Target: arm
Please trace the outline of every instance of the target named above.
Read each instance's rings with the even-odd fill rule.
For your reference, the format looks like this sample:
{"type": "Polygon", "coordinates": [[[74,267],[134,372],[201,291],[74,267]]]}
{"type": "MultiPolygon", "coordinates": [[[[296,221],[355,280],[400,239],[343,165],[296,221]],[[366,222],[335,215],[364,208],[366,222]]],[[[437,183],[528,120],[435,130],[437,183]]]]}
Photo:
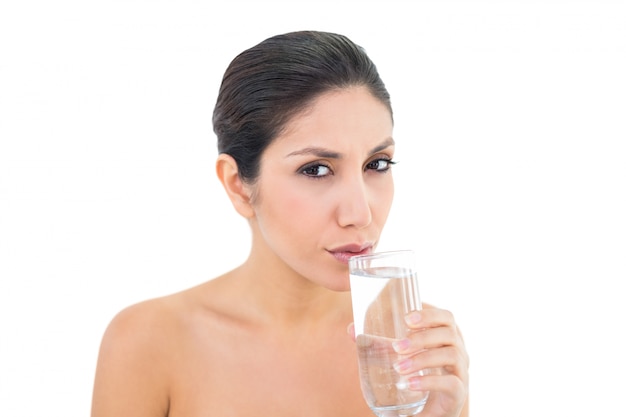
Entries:
{"type": "Polygon", "coordinates": [[[123,311],[112,320],[103,337],[98,358],[93,394],[91,417],[164,417],[168,415],[169,400],[164,356],[167,343],[161,343],[159,335],[163,330],[157,322],[158,315],[149,304],[139,304],[123,311]]]}

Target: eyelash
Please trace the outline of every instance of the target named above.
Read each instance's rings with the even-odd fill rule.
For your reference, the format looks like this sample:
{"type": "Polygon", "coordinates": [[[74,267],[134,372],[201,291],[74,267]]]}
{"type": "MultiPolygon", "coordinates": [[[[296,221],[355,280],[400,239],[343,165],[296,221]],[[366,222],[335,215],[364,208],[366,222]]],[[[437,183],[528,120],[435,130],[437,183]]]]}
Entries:
{"type": "Polygon", "coordinates": [[[374,169],[378,172],[382,173],[386,172],[390,169],[392,165],[396,164],[396,162],[388,158],[378,158],[370,162],[365,166],[368,167],[373,164],[376,163],[384,162],[386,165],[386,167],[380,170],[374,168],[370,168],[370,169],[374,169]]]}
{"type": "MultiPolygon", "coordinates": [[[[331,175],[332,171],[328,165],[321,163],[312,163],[305,166],[299,170],[301,174],[313,179],[321,179],[331,175]],[[310,171],[313,170],[319,171],[319,168],[323,168],[327,169],[331,173],[323,175],[319,175],[311,174],[310,171]],[[306,172],[309,171],[309,173],[306,172]]],[[[384,157],[382,158],[378,158],[371,161],[366,164],[366,169],[372,169],[378,173],[386,173],[396,162],[388,158],[384,157]],[[378,164],[382,162],[388,165],[382,169],[371,168],[372,164],[378,164]]]]}

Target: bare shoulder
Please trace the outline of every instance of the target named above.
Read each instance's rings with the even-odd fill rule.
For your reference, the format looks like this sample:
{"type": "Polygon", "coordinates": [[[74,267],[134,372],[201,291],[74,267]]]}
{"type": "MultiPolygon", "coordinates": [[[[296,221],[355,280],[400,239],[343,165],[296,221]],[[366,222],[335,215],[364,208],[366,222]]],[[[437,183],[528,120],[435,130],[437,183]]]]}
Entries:
{"type": "Polygon", "coordinates": [[[141,353],[141,357],[155,359],[158,355],[162,358],[176,348],[176,338],[185,330],[190,318],[200,309],[206,312],[206,297],[201,297],[207,288],[211,287],[210,282],[173,294],[140,302],[124,309],[114,316],[104,333],[101,349],[106,354],[110,349],[130,355],[134,353],[141,353]]]}
{"type": "Polygon", "coordinates": [[[140,302],[123,309],[112,318],[103,335],[97,363],[92,402],[92,417],[108,416],[161,417],[171,415],[172,398],[180,391],[180,375],[189,354],[189,347],[197,342],[196,335],[214,330],[220,316],[212,306],[220,299],[221,289],[210,281],[181,292],[140,302]]]}
{"type": "Polygon", "coordinates": [[[175,316],[172,312],[169,301],[165,298],[145,301],[126,308],[115,316],[106,329],[102,339],[97,365],[92,404],[92,417],[116,415],[117,416],[167,416],[169,406],[167,357],[171,352],[171,344],[168,340],[173,336],[175,316]]]}
{"type": "Polygon", "coordinates": [[[167,340],[168,334],[176,327],[172,324],[176,316],[167,297],[141,302],[126,308],[118,313],[110,322],[103,336],[101,348],[102,353],[120,352],[131,354],[139,348],[143,354],[156,354],[164,348],[161,343],[167,340]]]}

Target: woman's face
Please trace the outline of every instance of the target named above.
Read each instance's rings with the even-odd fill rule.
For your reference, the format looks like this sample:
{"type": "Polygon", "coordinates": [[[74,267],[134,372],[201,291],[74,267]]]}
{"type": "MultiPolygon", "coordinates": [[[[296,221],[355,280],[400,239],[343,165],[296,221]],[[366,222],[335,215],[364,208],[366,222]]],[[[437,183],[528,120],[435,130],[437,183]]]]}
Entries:
{"type": "Polygon", "coordinates": [[[259,179],[255,186],[253,204],[257,234],[254,239],[261,239],[267,250],[266,256],[272,257],[308,280],[333,290],[349,290],[347,261],[352,256],[373,251],[377,244],[392,203],[394,188],[391,167],[394,150],[391,115],[388,109],[364,87],[353,87],[326,93],[316,99],[311,107],[292,119],[283,133],[273,141],[262,156],[259,179]]]}

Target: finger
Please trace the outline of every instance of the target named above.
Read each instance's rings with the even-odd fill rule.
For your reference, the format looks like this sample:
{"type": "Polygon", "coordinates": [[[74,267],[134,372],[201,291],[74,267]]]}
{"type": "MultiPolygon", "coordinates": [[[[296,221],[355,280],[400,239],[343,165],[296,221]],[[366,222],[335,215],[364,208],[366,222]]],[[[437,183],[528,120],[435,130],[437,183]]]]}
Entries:
{"type": "Polygon", "coordinates": [[[456,327],[454,316],[450,311],[432,307],[428,307],[421,310],[409,312],[405,317],[406,324],[412,329],[417,330],[425,328],[447,326],[456,327]]]}
{"type": "Polygon", "coordinates": [[[391,370],[394,362],[399,360],[400,356],[395,351],[392,346],[393,339],[363,334],[356,335],[356,344],[358,357],[361,364],[367,364],[367,366],[371,368],[378,367],[391,370]]]}
{"type": "Polygon", "coordinates": [[[392,346],[394,339],[391,339],[374,335],[360,334],[355,337],[357,348],[360,350],[367,351],[371,355],[379,355],[386,354],[384,355],[392,354],[396,355],[396,353],[392,346]]]}
{"type": "Polygon", "coordinates": [[[454,398],[465,398],[467,389],[465,382],[455,375],[447,374],[438,375],[436,374],[421,375],[409,377],[407,383],[409,389],[419,391],[428,391],[435,392],[454,398]]]}
{"type": "Polygon", "coordinates": [[[462,342],[457,333],[455,328],[445,327],[434,327],[412,332],[405,338],[393,343],[393,346],[396,351],[401,354],[409,354],[421,351],[427,349],[431,349],[444,346],[453,346],[457,345],[462,346],[462,342]]]}
{"type": "Polygon", "coordinates": [[[463,381],[468,380],[468,361],[465,352],[453,347],[447,347],[430,350],[426,350],[409,357],[405,357],[399,360],[394,363],[394,368],[399,374],[406,375],[414,374],[420,371],[431,370],[433,374],[439,373],[456,375],[463,381]]]}

